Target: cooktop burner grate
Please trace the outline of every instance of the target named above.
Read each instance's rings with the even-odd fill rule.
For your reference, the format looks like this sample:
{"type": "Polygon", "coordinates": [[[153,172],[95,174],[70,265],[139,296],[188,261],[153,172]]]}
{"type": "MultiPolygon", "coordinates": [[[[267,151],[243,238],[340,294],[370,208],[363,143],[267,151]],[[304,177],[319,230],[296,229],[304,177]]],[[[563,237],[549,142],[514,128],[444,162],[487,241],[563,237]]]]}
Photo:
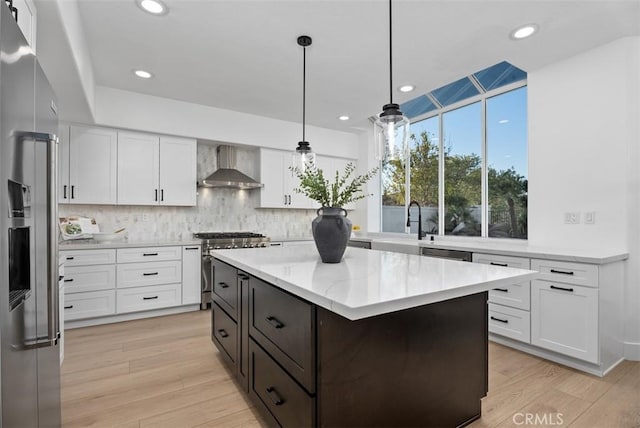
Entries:
{"type": "Polygon", "coordinates": [[[254,238],[264,238],[266,237],[262,234],[250,232],[204,232],[200,233],[194,233],[194,237],[200,239],[231,239],[254,238]]]}

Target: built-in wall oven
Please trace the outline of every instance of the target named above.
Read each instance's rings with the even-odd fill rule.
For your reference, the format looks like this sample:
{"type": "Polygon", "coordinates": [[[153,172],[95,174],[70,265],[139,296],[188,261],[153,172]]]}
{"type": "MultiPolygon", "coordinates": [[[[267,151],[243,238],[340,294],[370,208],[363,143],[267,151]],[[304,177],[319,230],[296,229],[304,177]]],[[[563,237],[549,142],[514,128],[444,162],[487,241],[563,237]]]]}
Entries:
{"type": "Polygon", "coordinates": [[[193,237],[202,240],[201,287],[201,309],[206,309],[211,306],[211,296],[213,276],[213,258],[211,251],[217,249],[265,248],[269,247],[270,238],[258,233],[246,232],[202,232],[193,234],[193,237]]]}

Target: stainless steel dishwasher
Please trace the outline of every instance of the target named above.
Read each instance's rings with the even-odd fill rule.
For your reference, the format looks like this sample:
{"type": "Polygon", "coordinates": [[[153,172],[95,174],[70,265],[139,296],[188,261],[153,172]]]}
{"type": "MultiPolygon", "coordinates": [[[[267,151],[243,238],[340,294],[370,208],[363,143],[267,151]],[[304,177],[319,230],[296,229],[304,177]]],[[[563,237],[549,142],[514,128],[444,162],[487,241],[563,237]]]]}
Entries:
{"type": "Polygon", "coordinates": [[[448,259],[460,261],[471,262],[472,260],[472,252],[445,249],[424,247],[422,250],[422,255],[425,256],[431,257],[448,259]]]}
{"type": "Polygon", "coordinates": [[[349,240],[347,244],[350,247],[362,248],[367,249],[371,249],[371,242],[366,241],[350,240],[349,240]]]}

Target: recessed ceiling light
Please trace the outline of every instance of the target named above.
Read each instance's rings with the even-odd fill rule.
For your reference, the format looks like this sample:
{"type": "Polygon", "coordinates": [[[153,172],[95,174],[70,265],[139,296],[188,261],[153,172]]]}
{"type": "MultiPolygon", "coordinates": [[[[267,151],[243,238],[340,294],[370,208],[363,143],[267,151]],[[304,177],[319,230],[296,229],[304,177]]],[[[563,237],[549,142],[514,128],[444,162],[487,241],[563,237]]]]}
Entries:
{"type": "Polygon", "coordinates": [[[158,0],[136,0],[137,5],[143,10],[151,14],[158,16],[164,15],[168,13],[168,9],[166,5],[162,1],[158,0]]]}
{"type": "Polygon", "coordinates": [[[346,121],[350,119],[350,117],[346,115],[342,115],[337,118],[342,121],[346,121]]]}
{"type": "Polygon", "coordinates": [[[538,28],[537,24],[528,24],[518,28],[511,32],[510,37],[513,39],[518,40],[527,38],[531,36],[537,32],[538,28]]]}
{"type": "Polygon", "coordinates": [[[147,71],[138,69],[139,70],[134,70],[134,73],[137,77],[145,79],[149,79],[149,78],[153,77],[153,74],[147,71]]]}
{"type": "Polygon", "coordinates": [[[404,93],[413,91],[415,88],[415,86],[413,85],[404,85],[400,87],[397,89],[401,92],[405,92],[404,93]]]}

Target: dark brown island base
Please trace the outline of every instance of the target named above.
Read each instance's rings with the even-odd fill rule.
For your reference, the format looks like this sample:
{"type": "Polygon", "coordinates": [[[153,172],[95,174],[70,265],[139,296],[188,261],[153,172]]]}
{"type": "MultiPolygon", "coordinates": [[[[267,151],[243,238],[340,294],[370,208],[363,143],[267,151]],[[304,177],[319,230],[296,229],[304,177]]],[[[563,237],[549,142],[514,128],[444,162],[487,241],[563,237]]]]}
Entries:
{"type": "Polygon", "coordinates": [[[298,297],[219,260],[214,260],[212,339],[243,390],[261,411],[270,426],[297,427],[453,427],[466,425],[481,416],[481,401],[488,389],[487,293],[483,292],[352,321],[298,297]]]}

